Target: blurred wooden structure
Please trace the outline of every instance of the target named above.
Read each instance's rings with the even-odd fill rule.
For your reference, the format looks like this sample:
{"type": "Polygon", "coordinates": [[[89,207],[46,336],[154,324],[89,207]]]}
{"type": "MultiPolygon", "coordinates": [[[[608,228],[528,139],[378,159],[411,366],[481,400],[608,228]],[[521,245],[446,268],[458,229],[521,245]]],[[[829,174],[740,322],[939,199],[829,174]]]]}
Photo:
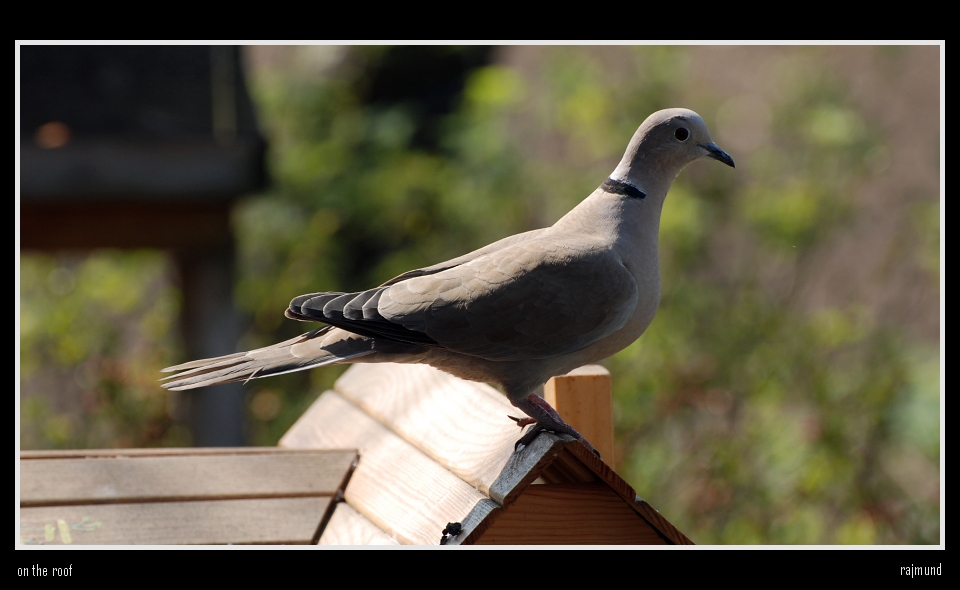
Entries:
{"type": "MultiPolygon", "coordinates": [[[[254,109],[246,89],[239,46],[171,46],[25,45],[20,47],[20,126],[18,203],[19,245],[25,251],[87,250],[97,248],[156,248],[169,250],[176,261],[183,293],[182,323],[188,358],[212,357],[234,352],[242,331],[240,316],[232,306],[234,252],[229,213],[237,198],[265,187],[265,143],[259,133],[254,109]]],[[[208,391],[200,390],[178,394],[178,412],[187,422],[197,446],[242,446],[245,442],[244,392],[238,383],[208,391]]]]}
{"type": "MultiPolygon", "coordinates": [[[[644,501],[605,463],[571,437],[542,433],[528,446],[515,452],[514,445],[522,433],[507,416],[518,414],[501,393],[486,385],[464,381],[425,365],[359,364],[350,368],[337,382],[334,390],[325,392],[279,442],[285,449],[359,449],[360,461],[320,539],[320,544],[438,544],[448,523],[460,523],[460,532],[445,539],[446,544],[685,544],[691,541],[644,501]]],[[[608,457],[612,457],[613,441],[609,374],[600,366],[589,366],[549,381],[545,396],[572,425],[576,427],[608,457]]]]}
{"type": "Polygon", "coordinates": [[[20,540],[22,544],[315,544],[358,459],[355,451],[300,451],[271,448],[242,448],[234,449],[165,449],[21,452],[20,540]]]}
{"type": "MultiPolygon", "coordinates": [[[[21,456],[21,543],[127,544],[318,543],[323,545],[466,544],[687,544],[691,541],[644,501],[602,460],[573,438],[543,432],[517,452],[514,445],[523,432],[507,416],[519,413],[500,393],[486,385],[464,381],[425,365],[359,364],[352,367],[316,401],[280,441],[279,448],[23,452],[21,456]]],[[[548,382],[544,397],[606,457],[613,457],[610,375],[600,366],[588,366],[548,382]]]]}

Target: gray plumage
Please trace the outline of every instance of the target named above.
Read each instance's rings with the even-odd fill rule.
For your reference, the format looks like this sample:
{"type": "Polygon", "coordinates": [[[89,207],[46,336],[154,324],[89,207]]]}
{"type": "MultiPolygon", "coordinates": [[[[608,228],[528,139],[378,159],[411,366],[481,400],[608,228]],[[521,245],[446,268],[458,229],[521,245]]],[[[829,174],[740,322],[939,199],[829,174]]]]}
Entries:
{"type": "Polygon", "coordinates": [[[661,296],[657,246],[661,208],[669,187],[684,166],[701,157],[712,157],[733,167],[733,159],[714,144],[701,117],[686,108],[656,111],[639,127],[611,178],[553,226],[512,236],[450,261],[403,274],[375,288],[359,293],[314,293],[293,298],[285,315],[295,320],[324,322],[326,326],[285,342],[252,351],[191,362],[163,369],[176,372],[163,386],[179,390],[262,377],[338,363],[371,362],[426,363],[465,379],[499,384],[511,402],[547,429],[579,436],[533,393],[549,378],[602,359],[626,347],[642,334],[654,317],[661,296]]]}

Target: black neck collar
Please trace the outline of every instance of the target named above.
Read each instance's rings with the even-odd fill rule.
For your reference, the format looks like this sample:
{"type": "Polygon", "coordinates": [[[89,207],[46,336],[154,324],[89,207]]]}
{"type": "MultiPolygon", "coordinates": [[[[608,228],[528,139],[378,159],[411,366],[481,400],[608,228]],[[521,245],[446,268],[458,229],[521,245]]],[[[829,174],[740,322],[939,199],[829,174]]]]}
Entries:
{"type": "Polygon", "coordinates": [[[642,191],[634,186],[626,182],[608,178],[601,186],[607,193],[618,194],[633,198],[642,199],[646,197],[646,194],[642,191]]]}

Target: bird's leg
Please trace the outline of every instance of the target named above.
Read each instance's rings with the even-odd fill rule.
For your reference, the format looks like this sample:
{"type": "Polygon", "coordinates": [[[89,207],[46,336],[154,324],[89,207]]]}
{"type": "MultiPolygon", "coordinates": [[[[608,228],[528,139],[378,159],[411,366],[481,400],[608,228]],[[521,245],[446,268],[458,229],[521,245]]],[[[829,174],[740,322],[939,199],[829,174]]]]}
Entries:
{"type": "MultiPolygon", "coordinates": [[[[512,404],[532,418],[536,424],[516,442],[516,447],[529,444],[541,431],[550,431],[558,433],[568,434],[581,442],[591,451],[599,457],[599,452],[575,429],[563,421],[559,414],[542,398],[534,393],[517,401],[510,400],[512,404]]],[[[531,424],[525,419],[520,419],[516,422],[522,426],[521,422],[531,424]]]]}

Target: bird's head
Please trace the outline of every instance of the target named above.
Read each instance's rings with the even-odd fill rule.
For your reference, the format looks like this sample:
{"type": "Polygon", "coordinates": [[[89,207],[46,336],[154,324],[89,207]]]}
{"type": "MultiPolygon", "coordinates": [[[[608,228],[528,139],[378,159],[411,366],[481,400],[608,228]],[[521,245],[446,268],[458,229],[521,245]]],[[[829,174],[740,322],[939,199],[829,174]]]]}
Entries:
{"type": "MultiPolygon", "coordinates": [[[[712,158],[735,168],[733,159],[714,143],[702,118],[692,110],[679,108],[658,111],[650,115],[640,126],[629,143],[623,158],[611,176],[615,180],[625,181],[644,189],[641,185],[655,179],[662,179],[669,184],[687,164],[702,157],[712,158]]],[[[649,190],[657,190],[651,186],[649,190]]]]}

